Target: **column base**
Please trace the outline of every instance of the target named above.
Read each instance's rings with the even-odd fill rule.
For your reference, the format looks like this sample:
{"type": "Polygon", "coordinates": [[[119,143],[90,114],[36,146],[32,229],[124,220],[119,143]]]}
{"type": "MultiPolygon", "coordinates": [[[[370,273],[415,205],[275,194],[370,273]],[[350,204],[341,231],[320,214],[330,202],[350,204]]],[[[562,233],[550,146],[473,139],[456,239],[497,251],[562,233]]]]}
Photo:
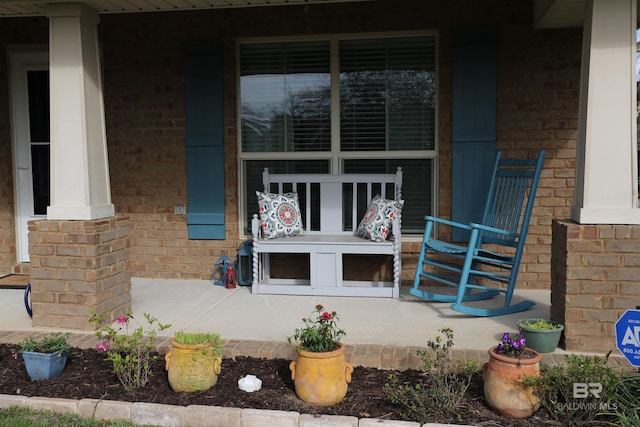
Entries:
{"type": "Polygon", "coordinates": [[[636,250],[640,245],[640,225],[622,225],[602,224],[596,225],[578,224],[568,220],[554,220],[552,227],[551,296],[551,319],[566,325],[560,345],[568,351],[605,353],[616,349],[615,332],[615,323],[626,310],[635,308],[640,298],[640,288],[637,284],[640,256],[636,250]]]}
{"type": "Polygon", "coordinates": [[[129,219],[125,215],[96,220],[42,220],[29,222],[29,245],[31,280],[32,323],[34,327],[45,327],[89,330],[94,328],[88,321],[93,311],[111,321],[131,311],[131,274],[129,270],[130,245],[129,234],[129,219]]]}

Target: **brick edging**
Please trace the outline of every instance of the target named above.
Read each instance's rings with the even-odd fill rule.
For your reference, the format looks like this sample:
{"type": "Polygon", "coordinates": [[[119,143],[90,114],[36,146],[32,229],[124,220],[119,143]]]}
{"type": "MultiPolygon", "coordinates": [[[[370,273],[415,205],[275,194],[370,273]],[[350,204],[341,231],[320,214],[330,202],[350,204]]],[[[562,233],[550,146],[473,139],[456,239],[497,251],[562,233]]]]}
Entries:
{"type": "MultiPolygon", "coordinates": [[[[212,427],[219,426],[230,427],[276,425],[284,427],[305,427],[313,425],[329,425],[337,427],[371,427],[383,425],[387,427],[419,427],[420,423],[414,422],[368,418],[360,418],[349,416],[305,414],[285,411],[232,408],[225,407],[197,405],[181,406],[151,403],[113,401],[93,399],[84,399],[80,400],[17,396],[0,394],[0,409],[11,406],[20,406],[35,410],[46,410],[62,414],[67,413],[76,414],[83,418],[93,418],[112,421],[121,420],[129,420],[135,425],[155,425],[161,423],[165,425],[187,425],[191,427],[212,427]]],[[[443,424],[425,424],[423,426],[443,426],[443,424]]]]}

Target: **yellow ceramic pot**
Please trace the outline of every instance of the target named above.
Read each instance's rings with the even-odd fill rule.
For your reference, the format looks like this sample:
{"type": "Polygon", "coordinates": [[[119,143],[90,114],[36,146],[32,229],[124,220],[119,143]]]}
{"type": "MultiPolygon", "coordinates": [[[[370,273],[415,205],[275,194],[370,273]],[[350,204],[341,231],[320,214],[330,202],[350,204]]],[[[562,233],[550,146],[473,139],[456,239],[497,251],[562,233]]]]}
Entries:
{"type": "Polygon", "coordinates": [[[534,394],[533,387],[523,384],[521,380],[524,376],[531,377],[540,377],[540,369],[539,364],[541,360],[540,354],[531,349],[527,349],[536,355],[532,358],[522,359],[509,357],[495,353],[497,346],[489,350],[490,360],[483,367],[484,393],[485,399],[489,407],[500,415],[512,418],[525,418],[531,416],[539,407],[540,402],[538,397],[534,394]]]}
{"type": "Polygon", "coordinates": [[[339,349],[327,352],[310,352],[298,349],[298,360],[290,362],[291,377],[294,382],[297,396],[302,400],[315,406],[328,406],[338,403],[345,397],[348,385],[351,381],[351,375],[354,367],[344,359],[344,344],[339,344],[339,349]]]}
{"type": "Polygon", "coordinates": [[[222,358],[214,354],[213,347],[213,343],[195,344],[182,344],[172,340],[172,351],[165,355],[165,359],[166,363],[165,367],[168,372],[168,378],[171,388],[176,392],[204,391],[210,388],[217,383],[219,372],[220,374],[222,358]]]}

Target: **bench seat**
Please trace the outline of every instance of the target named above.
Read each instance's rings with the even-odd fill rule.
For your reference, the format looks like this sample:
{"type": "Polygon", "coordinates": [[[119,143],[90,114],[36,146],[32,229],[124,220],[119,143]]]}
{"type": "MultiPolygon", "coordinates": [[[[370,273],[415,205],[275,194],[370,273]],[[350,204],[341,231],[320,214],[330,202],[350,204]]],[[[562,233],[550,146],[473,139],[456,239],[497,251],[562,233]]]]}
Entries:
{"type": "Polygon", "coordinates": [[[392,226],[392,235],[386,241],[376,242],[353,235],[368,204],[374,194],[386,195],[388,183],[393,187],[393,200],[400,200],[402,173],[400,169],[394,174],[335,175],[303,174],[269,174],[268,169],[262,174],[266,192],[304,191],[306,203],[300,203],[305,226],[304,235],[266,239],[262,237],[261,221],[256,214],[252,220],[253,246],[253,274],[252,293],[341,296],[398,297],[401,273],[401,241],[400,216],[394,219],[392,226]],[[393,280],[388,281],[370,280],[344,280],[344,255],[385,255],[392,258],[393,270],[393,280]],[[307,254],[309,259],[308,278],[288,279],[271,277],[270,254],[307,254]],[[349,225],[336,224],[336,217],[351,218],[349,225]],[[310,200],[320,200],[319,205],[311,205],[310,200]],[[320,229],[313,229],[312,223],[320,223],[320,229]],[[343,205],[353,206],[348,213],[343,205]],[[311,191],[319,191],[319,195],[310,195],[311,191]],[[314,220],[313,214],[321,217],[314,220]]]}

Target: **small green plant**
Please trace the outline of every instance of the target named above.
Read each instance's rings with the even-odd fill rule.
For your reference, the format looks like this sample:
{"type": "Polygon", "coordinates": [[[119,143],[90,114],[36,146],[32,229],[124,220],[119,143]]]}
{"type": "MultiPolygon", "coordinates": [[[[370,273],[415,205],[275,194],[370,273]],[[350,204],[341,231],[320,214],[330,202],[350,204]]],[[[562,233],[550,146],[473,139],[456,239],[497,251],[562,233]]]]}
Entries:
{"type": "Polygon", "coordinates": [[[520,320],[517,325],[522,328],[534,329],[539,330],[552,330],[560,328],[560,324],[546,319],[541,318],[539,319],[534,319],[520,320]]]}
{"type": "Polygon", "coordinates": [[[640,396],[640,368],[634,372],[624,372],[619,375],[619,380],[616,386],[617,395],[614,404],[608,406],[602,415],[608,415],[615,419],[609,424],[624,427],[640,427],[640,403],[638,396],[640,396]]]}
{"type": "Polygon", "coordinates": [[[176,331],[174,335],[174,339],[177,343],[184,344],[189,344],[193,345],[211,343],[213,344],[213,350],[214,356],[221,357],[223,352],[224,348],[221,343],[220,335],[215,333],[192,333],[180,331],[176,331]]]}
{"type": "Polygon", "coordinates": [[[524,377],[523,383],[534,387],[534,391],[540,398],[542,407],[546,409],[554,419],[566,426],[579,426],[593,424],[602,425],[607,413],[617,408],[617,393],[621,374],[606,365],[610,353],[604,357],[569,354],[565,356],[565,363],[543,368],[541,377],[537,378],[524,377]]]}
{"type": "Polygon", "coordinates": [[[640,426],[640,404],[639,400],[640,392],[640,371],[623,375],[617,386],[617,396],[618,400],[613,414],[617,419],[616,425],[623,427],[636,427],[640,426]]]}
{"type": "Polygon", "coordinates": [[[58,352],[62,353],[70,349],[72,347],[66,342],[70,335],[69,333],[51,333],[39,339],[32,337],[25,338],[19,345],[22,351],[45,353],[54,353],[58,352]]]}
{"type": "Polygon", "coordinates": [[[453,345],[453,331],[450,327],[438,330],[446,336],[445,342],[439,334],[434,340],[427,340],[427,350],[419,350],[417,353],[423,363],[423,368],[425,372],[424,381],[416,384],[400,383],[398,375],[394,374],[389,375],[389,382],[385,384],[384,389],[391,402],[401,406],[405,409],[405,419],[422,423],[447,421],[452,413],[463,403],[465,394],[474,376],[478,371],[477,362],[473,360],[463,362],[452,360],[451,353],[453,345]]]}
{"type": "Polygon", "coordinates": [[[289,343],[295,340],[298,344],[298,348],[310,352],[325,352],[335,350],[342,336],[346,334],[344,330],[337,327],[338,316],[335,311],[330,312],[326,311],[323,305],[318,304],[312,313],[312,317],[302,319],[306,327],[294,330],[294,335],[287,338],[289,343]]]}
{"type": "Polygon", "coordinates": [[[133,317],[130,312],[123,316],[117,318],[115,328],[110,324],[101,327],[105,321],[105,315],[99,316],[94,312],[88,321],[96,326],[96,336],[101,340],[96,346],[97,352],[106,352],[106,359],[113,363],[113,371],[126,391],[145,386],[152,372],[151,365],[159,356],[151,353],[156,337],[156,325],[161,331],[172,326],[162,324],[154,317],[145,312],[144,316],[150,328],[147,332],[141,326],[132,331],[128,328],[133,317]]]}

